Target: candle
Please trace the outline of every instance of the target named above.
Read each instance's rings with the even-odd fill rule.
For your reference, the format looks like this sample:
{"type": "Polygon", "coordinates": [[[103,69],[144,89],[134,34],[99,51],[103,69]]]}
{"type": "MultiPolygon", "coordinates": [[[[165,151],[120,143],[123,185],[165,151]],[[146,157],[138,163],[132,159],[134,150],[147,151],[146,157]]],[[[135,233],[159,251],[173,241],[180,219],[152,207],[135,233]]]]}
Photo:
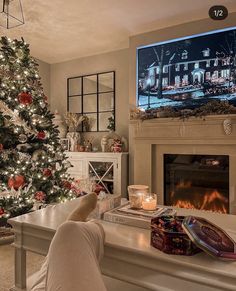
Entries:
{"type": "Polygon", "coordinates": [[[149,193],[145,195],[144,195],[142,203],[142,206],[143,210],[151,211],[156,210],[157,203],[157,199],[156,194],[149,193]]]}
{"type": "Polygon", "coordinates": [[[142,208],[143,194],[144,193],[137,193],[133,195],[129,195],[130,207],[136,209],[140,209],[142,208]]]}
{"type": "Polygon", "coordinates": [[[130,207],[134,209],[141,209],[142,207],[143,195],[147,193],[148,191],[148,186],[142,185],[132,185],[128,186],[129,197],[130,207]]]}

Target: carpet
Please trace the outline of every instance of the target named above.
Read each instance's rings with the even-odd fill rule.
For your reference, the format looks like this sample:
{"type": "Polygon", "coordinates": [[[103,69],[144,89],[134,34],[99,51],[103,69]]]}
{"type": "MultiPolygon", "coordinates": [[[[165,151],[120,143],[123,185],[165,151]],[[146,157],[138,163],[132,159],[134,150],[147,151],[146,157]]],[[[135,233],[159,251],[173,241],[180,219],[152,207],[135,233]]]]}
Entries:
{"type": "MultiPolygon", "coordinates": [[[[8,291],[13,286],[14,280],[14,247],[10,245],[0,245],[0,291],[8,291]]],[[[148,291],[148,290],[117,280],[103,276],[104,280],[106,286],[108,291],[121,291],[119,290],[128,291],[148,291]]],[[[27,276],[29,276],[37,271],[41,267],[44,257],[33,253],[27,252],[27,276]]]]}
{"type": "MultiPolygon", "coordinates": [[[[14,247],[10,245],[0,245],[0,291],[9,291],[9,289],[13,286],[14,280],[14,247]]],[[[27,276],[31,275],[32,274],[37,271],[40,267],[44,258],[44,257],[33,253],[27,252],[27,276]]]]}

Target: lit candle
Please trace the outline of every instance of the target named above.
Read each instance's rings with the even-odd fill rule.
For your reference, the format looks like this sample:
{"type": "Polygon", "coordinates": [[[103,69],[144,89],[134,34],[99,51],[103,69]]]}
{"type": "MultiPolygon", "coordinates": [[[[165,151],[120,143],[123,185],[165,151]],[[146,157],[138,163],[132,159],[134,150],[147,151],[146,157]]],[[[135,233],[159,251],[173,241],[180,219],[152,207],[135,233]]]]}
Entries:
{"type": "Polygon", "coordinates": [[[157,203],[157,199],[156,194],[149,193],[145,195],[144,195],[142,203],[142,206],[143,210],[151,211],[156,210],[157,203]]]}

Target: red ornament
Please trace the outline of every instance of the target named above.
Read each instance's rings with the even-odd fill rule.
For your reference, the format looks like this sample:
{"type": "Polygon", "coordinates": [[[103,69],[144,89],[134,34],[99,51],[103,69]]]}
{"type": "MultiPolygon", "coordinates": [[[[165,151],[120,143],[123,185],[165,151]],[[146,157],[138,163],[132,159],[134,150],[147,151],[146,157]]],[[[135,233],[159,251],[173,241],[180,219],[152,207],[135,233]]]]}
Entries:
{"type": "Polygon", "coordinates": [[[44,131],[40,131],[39,133],[38,131],[37,138],[39,139],[44,140],[46,136],[45,132],[44,131]]]}
{"type": "Polygon", "coordinates": [[[11,188],[15,188],[13,189],[17,190],[22,186],[24,186],[25,182],[25,177],[21,175],[15,175],[15,176],[8,179],[8,187],[11,188]]]}
{"type": "Polygon", "coordinates": [[[43,191],[38,191],[34,194],[34,198],[39,202],[41,202],[45,201],[46,195],[43,191]]]}
{"type": "Polygon", "coordinates": [[[63,181],[63,187],[70,190],[72,186],[72,184],[68,181],[64,180],[66,181],[63,181]]]}
{"type": "Polygon", "coordinates": [[[18,99],[20,103],[24,105],[28,105],[32,103],[33,100],[32,95],[26,92],[22,92],[18,95],[18,99]]]}
{"type": "Polygon", "coordinates": [[[80,189],[74,185],[71,185],[71,188],[70,188],[73,192],[75,195],[79,197],[82,193],[81,189],[80,189]]]}
{"type": "Polygon", "coordinates": [[[52,175],[52,171],[50,169],[46,168],[43,170],[43,175],[47,177],[53,176],[52,175]]]}
{"type": "Polygon", "coordinates": [[[0,144],[0,151],[2,151],[4,147],[3,148],[3,144],[0,144]]]}
{"type": "Polygon", "coordinates": [[[0,216],[2,216],[5,212],[3,208],[0,208],[0,216]]]}
{"type": "Polygon", "coordinates": [[[93,190],[97,195],[102,191],[105,191],[105,188],[99,184],[96,184],[93,190]]]}

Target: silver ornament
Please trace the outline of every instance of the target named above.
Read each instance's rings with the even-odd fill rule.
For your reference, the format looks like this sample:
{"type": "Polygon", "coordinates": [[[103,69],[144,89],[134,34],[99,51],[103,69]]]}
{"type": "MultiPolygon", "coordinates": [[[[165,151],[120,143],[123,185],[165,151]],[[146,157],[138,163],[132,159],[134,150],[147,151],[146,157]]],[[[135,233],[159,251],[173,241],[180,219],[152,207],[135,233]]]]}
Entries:
{"type": "Polygon", "coordinates": [[[24,134],[20,134],[18,139],[20,143],[25,143],[27,140],[27,136],[24,134]]]}
{"type": "Polygon", "coordinates": [[[17,150],[23,152],[27,152],[30,148],[31,150],[31,145],[26,143],[22,143],[24,144],[20,144],[16,146],[16,148],[17,150]]]}

